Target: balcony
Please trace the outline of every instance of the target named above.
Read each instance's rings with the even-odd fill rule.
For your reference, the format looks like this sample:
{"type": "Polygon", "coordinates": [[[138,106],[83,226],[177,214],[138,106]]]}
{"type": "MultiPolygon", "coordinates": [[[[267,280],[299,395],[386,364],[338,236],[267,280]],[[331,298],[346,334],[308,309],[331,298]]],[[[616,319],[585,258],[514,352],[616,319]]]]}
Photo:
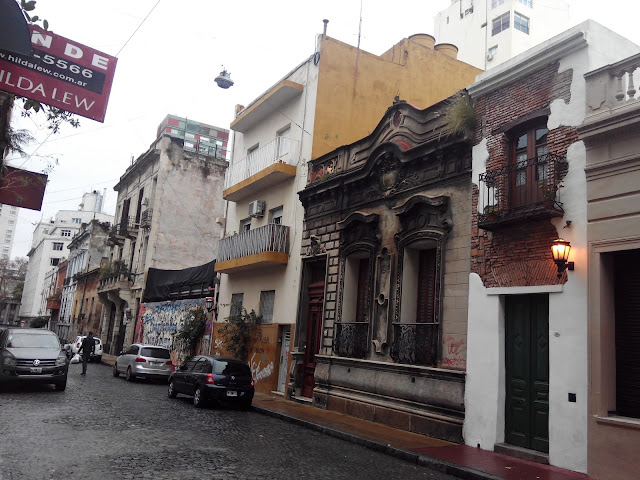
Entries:
{"type": "Polygon", "coordinates": [[[153,209],[148,209],[141,213],[140,227],[144,229],[148,229],[151,227],[151,223],[153,216],[153,209]]]}
{"type": "Polygon", "coordinates": [[[298,156],[298,142],[286,137],[278,137],[262,147],[252,152],[241,161],[233,164],[227,170],[225,181],[225,189],[223,193],[223,199],[236,202],[265,188],[272,186],[296,175],[296,160],[298,156]]]}
{"type": "Polygon", "coordinates": [[[239,113],[231,124],[229,129],[239,132],[245,132],[272,113],[277,111],[282,106],[297,96],[301,95],[304,90],[304,85],[288,80],[283,80],[268,91],[246,108],[239,113]]]}
{"type": "Polygon", "coordinates": [[[289,226],[270,224],[259,228],[221,239],[219,243],[218,257],[215,266],[215,271],[222,273],[235,273],[241,271],[287,264],[289,256],[289,226]]]}
{"type": "Polygon", "coordinates": [[[368,322],[338,322],[335,324],[336,330],[336,334],[333,349],[338,356],[352,358],[364,358],[368,350],[368,338],[369,326],[368,322]]]}
{"type": "Polygon", "coordinates": [[[438,334],[439,324],[435,323],[393,323],[393,342],[390,354],[393,359],[400,363],[429,366],[436,366],[437,362],[437,356],[438,334]]]}
{"type": "Polygon", "coordinates": [[[110,291],[124,290],[128,290],[131,285],[130,275],[126,272],[124,273],[111,273],[106,275],[100,279],[98,286],[98,292],[102,293],[110,291]]]}
{"type": "Polygon", "coordinates": [[[494,230],[532,220],[560,217],[564,215],[562,204],[559,200],[561,187],[560,182],[567,170],[566,158],[551,154],[545,154],[537,157],[510,164],[494,170],[489,170],[479,175],[478,222],[478,227],[488,230],[494,230]]]}

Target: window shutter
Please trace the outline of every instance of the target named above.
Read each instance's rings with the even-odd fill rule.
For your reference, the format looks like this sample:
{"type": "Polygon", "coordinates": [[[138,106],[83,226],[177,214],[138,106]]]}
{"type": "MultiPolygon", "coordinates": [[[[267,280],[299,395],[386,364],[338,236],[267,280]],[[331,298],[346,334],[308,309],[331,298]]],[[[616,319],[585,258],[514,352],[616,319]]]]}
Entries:
{"type": "Polygon", "coordinates": [[[417,303],[417,314],[416,323],[431,323],[435,322],[435,285],[436,249],[430,249],[428,250],[421,250],[419,254],[418,286],[417,303]]]}
{"type": "Polygon", "coordinates": [[[369,268],[369,258],[364,258],[359,261],[356,307],[356,322],[363,322],[367,321],[366,315],[367,307],[367,292],[369,268]]]}
{"type": "Polygon", "coordinates": [[[640,271],[638,267],[640,263],[640,249],[616,254],[615,261],[614,285],[615,291],[615,326],[616,348],[616,409],[618,415],[640,418],[640,271]]]}

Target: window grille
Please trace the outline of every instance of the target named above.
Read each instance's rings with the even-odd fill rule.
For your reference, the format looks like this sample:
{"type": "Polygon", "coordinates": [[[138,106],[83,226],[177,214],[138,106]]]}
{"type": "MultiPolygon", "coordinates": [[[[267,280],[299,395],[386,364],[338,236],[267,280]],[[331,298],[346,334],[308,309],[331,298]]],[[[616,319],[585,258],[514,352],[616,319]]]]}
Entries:
{"type": "Polygon", "coordinates": [[[262,318],[262,323],[273,323],[273,314],[275,297],[275,293],[274,289],[269,291],[261,291],[260,296],[259,314],[262,318]]]}

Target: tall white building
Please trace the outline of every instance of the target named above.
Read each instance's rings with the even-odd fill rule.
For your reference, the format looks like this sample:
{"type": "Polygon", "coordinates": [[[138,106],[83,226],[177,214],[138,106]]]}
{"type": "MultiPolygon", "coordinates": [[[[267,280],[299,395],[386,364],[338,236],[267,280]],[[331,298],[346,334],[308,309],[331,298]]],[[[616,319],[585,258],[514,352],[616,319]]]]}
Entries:
{"type": "Polygon", "coordinates": [[[9,259],[11,255],[18,217],[18,207],[10,205],[0,204],[0,258],[9,259]]]}
{"type": "Polygon", "coordinates": [[[29,259],[23,292],[20,314],[20,319],[29,320],[46,314],[46,297],[43,293],[47,271],[57,267],[60,261],[68,257],[68,246],[74,235],[78,233],[82,224],[87,223],[94,219],[104,222],[113,222],[113,216],[102,212],[103,200],[103,195],[96,191],[84,194],[79,210],[62,210],[57,212],[54,218],[49,221],[39,223],[35,228],[30,251],[27,255],[29,259]]]}
{"type": "Polygon", "coordinates": [[[435,35],[440,42],[453,44],[459,49],[457,59],[484,70],[492,68],[564,31],[569,25],[569,3],[563,0],[452,0],[451,5],[436,15],[434,25],[435,35]]]}

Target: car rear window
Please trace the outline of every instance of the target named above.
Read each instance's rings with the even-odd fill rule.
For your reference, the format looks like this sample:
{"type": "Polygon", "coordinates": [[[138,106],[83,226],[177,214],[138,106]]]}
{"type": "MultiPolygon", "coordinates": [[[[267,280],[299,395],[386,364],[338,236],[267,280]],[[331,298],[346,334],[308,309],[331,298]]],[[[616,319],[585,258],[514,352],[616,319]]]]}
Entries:
{"type": "Polygon", "coordinates": [[[100,343],[100,339],[96,338],[94,338],[94,342],[96,346],[100,345],[101,341],[100,343]]]}
{"type": "Polygon", "coordinates": [[[216,360],[215,365],[215,369],[214,373],[224,375],[251,375],[251,372],[248,366],[244,363],[216,360]]]}
{"type": "Polygon", "coordinates": [[[170,351],[166,349],[162,348],[145,347],[141,349],[140,355],[144,357],[149,357],[165,359],[170,359],[170,351]]]}
{"type": "Polygon", "coordinates": [[[18,348],[59,348],[60,345],[55,335],[22,333],[16,333],[9,336],[7,344],[7,347],[18,348]]]}

